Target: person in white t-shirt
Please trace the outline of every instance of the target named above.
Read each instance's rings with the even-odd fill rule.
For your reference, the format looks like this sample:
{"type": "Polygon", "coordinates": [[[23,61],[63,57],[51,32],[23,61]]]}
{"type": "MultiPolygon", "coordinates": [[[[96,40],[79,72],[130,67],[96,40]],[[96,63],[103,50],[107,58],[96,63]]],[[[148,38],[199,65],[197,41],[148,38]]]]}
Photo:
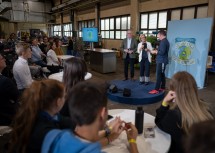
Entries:
{"type": "Polygon", "coordinates": [[[28,59],[31,58],[32,53],[30,48],[29,44],[25,43],[20,43],[16,45],[16,53],[17,53],[19,57],[16,61],[13,67],[13,72],[14,78],[16,81],[17,86],[20,93],[21,95],[22,93],[22,92],[32,84],[32,78],[28,64],[28,59]]]}
{"type": "Polygon", "coordinates": [[[56,54],[54,50],[56,48],[56,44],[54,42],[50,42],[48,47],[49,49],[47,53],[47,58],[46,56],[47,62],[47,68],[52,72],[50,73],[55,73],[59,72],[60,69],[64,69],[60,66],[60,62],[59,59],[58,59],[56,54]]]}

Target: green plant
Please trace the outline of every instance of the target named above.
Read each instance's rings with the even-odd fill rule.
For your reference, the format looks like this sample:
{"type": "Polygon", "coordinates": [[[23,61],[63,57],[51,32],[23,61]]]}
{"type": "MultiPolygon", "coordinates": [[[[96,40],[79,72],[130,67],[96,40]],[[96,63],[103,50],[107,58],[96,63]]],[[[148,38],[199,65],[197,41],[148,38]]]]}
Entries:
{"type": "Polygon", "coordinates": [[[151,46],[155,46],[156,41],[157,43],[157,38],[156,37],[151,35],[152,36],[147,36],[147,38],[146,38],[148,42],[149,42],[153,45],[151,46]]]}

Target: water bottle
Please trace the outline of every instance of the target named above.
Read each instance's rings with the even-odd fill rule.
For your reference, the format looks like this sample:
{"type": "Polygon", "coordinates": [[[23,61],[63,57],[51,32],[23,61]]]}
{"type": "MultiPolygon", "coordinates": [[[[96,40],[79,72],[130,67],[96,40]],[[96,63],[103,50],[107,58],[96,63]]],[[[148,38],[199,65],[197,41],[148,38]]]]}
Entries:
{"type": "Polygon", "coordinates": [[[135,112],[135,125],[138,131],[138,134],[142,134],[143,130],[144,118],[144,112],[142,107],[137,107],[137,110],[135,112]]]}

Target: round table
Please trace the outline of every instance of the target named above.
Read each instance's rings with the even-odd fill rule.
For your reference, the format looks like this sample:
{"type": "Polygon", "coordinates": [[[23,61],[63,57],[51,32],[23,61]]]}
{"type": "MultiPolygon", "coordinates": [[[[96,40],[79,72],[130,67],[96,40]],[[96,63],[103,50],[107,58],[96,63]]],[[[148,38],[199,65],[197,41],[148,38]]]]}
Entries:
{"type": "Polygon", "coordinates": [[[75,57],[71,55],[57,55],[57,57],[63,61],[64,60],[75,57]]]}
{"type": "MultiPolygon", "coordinates": [[[[144,113],[144,127],[149,126],[155,126],[154,130],[155,132],[155,138],[144,138],[144,134],[140,134],[137,138],[137,143],[138,149],[140,153],[164,153],[168,152],[171,143],[171,139],[170,135],[162,131],[157,127],[155,125],[154,120],[154,116],[150,115],[151,114],[144,113]]],[[[125,132],[123,132],[119,137],[119,138],[112,142],[111,143],[111,144],[106,147],[103,148],[103,151],[109,153],[129,153],[128,147],[129,145],[127,140],[127,136],[125,132]]],[[[134,125],[135,117],[135,110],[123,109],[112,109],[114,110],[109,110],[109,112],[108,114],[114,116],[112,117],[120,116],[122,120],[123,120],[126,122],[132,122],[134,125]]]]}
{"type": "Polygon", "coordinates": [[[131,81],[133,80],[125,80],[127,81],[119,80],[113,80],[109,82],[111,83],[109,84],[114,85],[118,88],[118,92],[114,93],[113,93],[109,90],[107,93],[108,99],[112,100],[112,101],[126,104],[135,105],[143,105],[156,103],[160,101],[164,98],[165,92],[160,92],[157,94],[149,94],[149,91],[153,90],[155,86],[155,83],[150,81],[148,85],[141,85],[139,84],[139,80],[131,81]],[[123,93],[124,89],[130,89],[131,93],[131,94],[129,97],[123,96],[123,93]]]}
{"type": "MultiPolygon", "coordinates": [[[[57,80],[62,82],[63,78],[63,72],[58,72],[60,73],[56,73],[49,75],[49,77],[47,78],[57,80]]],[[[91,78],[92,76],[92,74],[88,72],[87,73],[85,76],[85,80],[87,80],[91,78]]]]}

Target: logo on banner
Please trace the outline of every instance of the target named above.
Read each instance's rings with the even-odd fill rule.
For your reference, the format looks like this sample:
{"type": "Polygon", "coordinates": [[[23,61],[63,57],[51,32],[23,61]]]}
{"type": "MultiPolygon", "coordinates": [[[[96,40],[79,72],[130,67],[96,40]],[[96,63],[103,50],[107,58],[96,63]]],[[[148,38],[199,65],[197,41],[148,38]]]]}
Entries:
{"type": "Polygon", "coordinates": [[[192,55],[194,51],[195,43],[196,39],[194,38],[175,38],[175,48],[174,46],[175,51],[175,55],[172,56],[172,59],[179,64],[184,65],[191,65],[195,64],[195,60],[196,59],[192,58],[192,55]]]}

